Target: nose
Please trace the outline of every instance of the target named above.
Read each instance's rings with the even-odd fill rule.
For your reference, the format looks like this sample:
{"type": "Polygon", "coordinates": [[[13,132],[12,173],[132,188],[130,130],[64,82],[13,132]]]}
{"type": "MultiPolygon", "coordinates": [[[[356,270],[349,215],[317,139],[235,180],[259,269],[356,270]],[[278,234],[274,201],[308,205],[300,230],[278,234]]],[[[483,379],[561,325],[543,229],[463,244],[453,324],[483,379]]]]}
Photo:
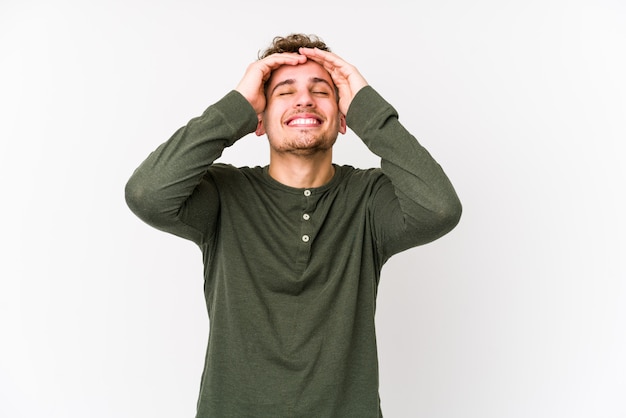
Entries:
{"type": "Polygon", "coordinates": [[[298,108],[307,107],[314,107],[314,100],[312,95],[310,91],[308,89],[298,93],[296,97],[295,106],[298,108]]]}

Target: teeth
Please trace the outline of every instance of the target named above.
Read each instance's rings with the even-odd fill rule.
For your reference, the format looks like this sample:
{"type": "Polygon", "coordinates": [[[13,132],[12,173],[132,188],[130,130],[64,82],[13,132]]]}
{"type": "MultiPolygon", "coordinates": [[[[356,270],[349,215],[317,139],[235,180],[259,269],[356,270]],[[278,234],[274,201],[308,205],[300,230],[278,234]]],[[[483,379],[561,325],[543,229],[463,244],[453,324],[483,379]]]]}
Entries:
{"type": "Polygon", "coordinates": [[[312,118],[298,118],[300,119],[295,119],[290,122],[289,124],[292,125],[309,125],[318,124],[318,122],[316,119],[312,118]]]}

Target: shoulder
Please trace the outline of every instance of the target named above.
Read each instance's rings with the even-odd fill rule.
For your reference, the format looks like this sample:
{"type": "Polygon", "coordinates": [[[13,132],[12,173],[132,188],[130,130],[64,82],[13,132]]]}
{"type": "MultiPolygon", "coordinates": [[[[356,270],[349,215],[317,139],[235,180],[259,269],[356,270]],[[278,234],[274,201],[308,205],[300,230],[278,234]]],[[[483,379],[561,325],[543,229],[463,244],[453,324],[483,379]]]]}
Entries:
{"type": "Polygon", "coordinates": [[[358,168],[348,165],[343,165],[337,167],[341,175],[340,183],[342,188],[364,194],[370,194],[383,185],[389,183],[388,177],[382,172],[381,168],[365,168],[367,169],[358,168]]]}
{"type": "Polygon", "coordinates": [[[245,181],[249,182],[259,178],[262,175],[263,167],[236,167],[230,164],[220,163],[215,163],[208,169],[207,174],[216,184],[220,184],[245,181]]]}
{"type": "Polygon", "coordinates": [[[385,176],[381,169],[377,167],[367,168],[356,168],[350,165],[343,165],[339,166],[335,166],[341,175],[342,181],[347,182],[356,182],[367,183],[375,181],[385,176]]]}

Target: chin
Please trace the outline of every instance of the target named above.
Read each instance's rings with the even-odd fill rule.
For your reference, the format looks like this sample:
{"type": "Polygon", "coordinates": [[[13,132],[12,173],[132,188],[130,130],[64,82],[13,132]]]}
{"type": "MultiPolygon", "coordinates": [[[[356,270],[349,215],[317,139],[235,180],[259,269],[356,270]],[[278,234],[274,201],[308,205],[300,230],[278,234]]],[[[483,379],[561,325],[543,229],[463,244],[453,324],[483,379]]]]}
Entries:
{"type": "Polygon", "coordinates": [[[277,143],[270,141],[270,146],[277,152],[283,152],[307,155],[312,155],[321,152],[325,152],[331,149],[335,142],[336,138],[333,140],[320,139],[316,137],[302,137],[295,140],[287,140],[277,143]]]}

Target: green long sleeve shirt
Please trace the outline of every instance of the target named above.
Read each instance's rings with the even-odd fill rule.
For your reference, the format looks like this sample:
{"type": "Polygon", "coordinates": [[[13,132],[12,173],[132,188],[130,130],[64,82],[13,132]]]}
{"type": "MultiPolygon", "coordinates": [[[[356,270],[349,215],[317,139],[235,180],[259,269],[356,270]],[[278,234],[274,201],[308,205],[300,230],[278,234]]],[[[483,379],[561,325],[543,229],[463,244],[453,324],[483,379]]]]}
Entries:
{"type": "Polygon", "coordinates": [[[462,208],[454,189],[441,168],[411,134],[399,123],[396,111],[369,86],[357,93],[346,116],[347,124],[381,160],[381,168],[361,169],[338,165],[332,180],[320,188],[300,189],[285,186],[269,176],[267,167],[241,167],[214,163],[226,147],[256,129],[257,117],[249,103],[234,90],[178,131],[150,155],[133,174],[126,187],[127,203],[134,213],[151,226],[196,242],[203,254],[205,294],[210,323],[209,338],[197,409],[197,418],[247,417],[298,418],[350,417],[363,418],[382,416],[378,391],[378,363],[374,317],[381,266],[395,253],[435,240],[450,231],[458,222],[462,208]]]}

